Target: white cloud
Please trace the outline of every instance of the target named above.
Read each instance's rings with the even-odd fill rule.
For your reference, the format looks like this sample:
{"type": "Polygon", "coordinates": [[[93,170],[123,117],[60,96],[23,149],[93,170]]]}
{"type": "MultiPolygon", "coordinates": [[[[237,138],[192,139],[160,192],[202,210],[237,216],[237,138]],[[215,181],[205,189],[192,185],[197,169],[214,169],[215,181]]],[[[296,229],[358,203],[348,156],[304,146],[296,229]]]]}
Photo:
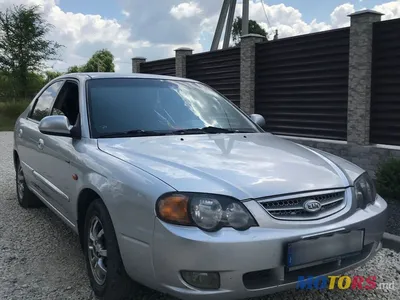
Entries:
{"type": "MultiPolygon", "coordinates": [[[[315,18],[311,23],[307,23],[302,19],[302,15],[300,11],[290,6],[286,6],[285,4],[271,5],[264,5],[268,18],[267,19],[263,10],[262,2],[250,2],[250,19],[256,20],[258,22],[266,29],[271,38],[277,28],[279,32],[279,37],[285,37],[309,33],[317,31],[326,30],[331,28],[330,25],[323,22],[318,22],[315,18]]],[[[236,15],[241,15],[242,9],[242,4],[240,3],[236,9],[236,15]]]]}
{"type": "MultiPolygon", "coordinates": [[[[194,40],[190,43],[155,43],[145,39],[134,39],[130,28],[124,25],[117,20],[105,18],[99,15],[95,15],[66,12],[59,7],[54,0],[0,0],[0,9],[16,4],[35,4],[40,5],[44,15],[48,22],[54,25],[54,30],[50,33],[49,38],[56,41],[65,46],[61,52],[61,56],[59,61],[49,62],[49,66],[57,70],[66,71],[69,66],[74,65],[83,65],[95,51],[103,48],[107,48],[114,54],[115,58],[116,70],[127,73],[131,71],[131,58],[137,56],[143,56],[147,57],[151,60],[173,56],[176,48],[183,46],[191,47],[199,52],[202,51],[202,47],[198,40],[194,40]]],[[[130,14],[128,10],[123,10],[123,14],[128,18],[130,14]]]]}
{"type": "Polygon", "coordinates": [[[396,18],[400,18],[400,1],[394,1],[386,3],[380,5],[376,5],[373,9],[384,14],[382,17],[382,20],[386,20],[396,18]]]}
{"type": "Polygon", "coordinates": [[[330,16],[332,25],[334,28],[345,27],[350,25],[350,19],[348,15],[355,12],[355,9],[353,4],[347,3],[339,6],[334,9],[330,16]]]}
{"type": "Polygon", "coordinates": [[[185,3],[180,3],[180,4],[171,8],[170,13],[172,16],[179,20],[183,18],[189,18],[199,14],[203,11],[199,8],[198,4],[194,2],[183,2],[185,3]]]}
{"type": "MultiPolygon", "coordinates": [[[[0,0],[0,9],[15,4],[37,4],[42,6],[43,12],[49,22],[55,26],[50,38],[57,41],[65,46],[62,55],[62,61],[54,62],[54,68],[64,71],[71,65],[85,63],[94,51],[104,48],[109,49],[114,55],[116,59],[116,68],[122,72],[130,72],[131,64],[131,58],[135,56],[143,56],[151,60],[173,56],[176,48],[183,46],[192,48],[197,52],[201,52],[203,48],[200,42],[205,40],[208,48],[217,22],[222,1],[210,0],[146,0],[146,6],[142,0],[119,0],[122,5],[121,20],[109,19],[99,15],[65,12],[58,5],[58,0],[0,0]]],[[[268,24],[260,0],[250,1],[250,17],[260,23],[269,32],[271,39],[275,30],[279,29],[279,38],[346,26],[350,23],[347,15],[355,11],[354,5],[350,3],[344,3],[334,9],[330,15],[330,21],[323,22],[319,19],[315,19],[310,22],[305,22],[301,12],[296,8],[282,4],[272,5],[265,5],[270,25],[268,24]]],[[[400,18],[400,1],[390,1],[371,8],[385,14],[382,19],[400,18]]],[[[242,5],[239,0],[236,15],[241,15],[242,5]]]]}

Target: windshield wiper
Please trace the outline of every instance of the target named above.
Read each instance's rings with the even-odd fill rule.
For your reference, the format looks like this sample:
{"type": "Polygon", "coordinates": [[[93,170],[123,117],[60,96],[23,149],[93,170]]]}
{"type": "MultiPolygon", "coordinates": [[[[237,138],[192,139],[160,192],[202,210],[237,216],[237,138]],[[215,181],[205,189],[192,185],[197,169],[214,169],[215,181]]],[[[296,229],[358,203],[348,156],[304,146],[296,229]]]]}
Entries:
{"type": "Polygon", "coordinates": [[[202,128],[194,128],[178,130],[172,132],[172,134],[206,134],[229,133],[238,133],[245,132],[247,131],[235,130],[234,130],[222,128],[210,126],[202,128]]]}
{"type": "Polygon", "coordinates": [[[148,131],[139,129],[137,130],[131,130],[123,132],[117,132],[107,133],[99,136],[99,138],[110,138],[127,137],[131,137],[150,136],[162,136],[167,134],[165,133],[154,131],[148,131]]]}

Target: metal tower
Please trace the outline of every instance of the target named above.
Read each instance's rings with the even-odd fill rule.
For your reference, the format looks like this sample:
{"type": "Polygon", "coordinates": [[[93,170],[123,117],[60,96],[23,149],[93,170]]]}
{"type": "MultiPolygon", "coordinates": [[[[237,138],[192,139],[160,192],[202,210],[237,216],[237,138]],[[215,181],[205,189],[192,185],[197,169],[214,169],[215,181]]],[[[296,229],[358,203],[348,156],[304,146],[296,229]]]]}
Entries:
{"type": "MultiPolygon", "coordinates": [[[[230,40],[234,16],[237,0],[224,0],[218,22],[216,30],[214,36],[211,47],[211,51],[218,49],[218,46],[221,39],[223,28],[226,22],[224,40],[223,45],[223,49],[228,48],[230,40]]],[[[242,25],[242,35],[248,34],[249,16],[249,0],[243,0],[242,25]]]]}

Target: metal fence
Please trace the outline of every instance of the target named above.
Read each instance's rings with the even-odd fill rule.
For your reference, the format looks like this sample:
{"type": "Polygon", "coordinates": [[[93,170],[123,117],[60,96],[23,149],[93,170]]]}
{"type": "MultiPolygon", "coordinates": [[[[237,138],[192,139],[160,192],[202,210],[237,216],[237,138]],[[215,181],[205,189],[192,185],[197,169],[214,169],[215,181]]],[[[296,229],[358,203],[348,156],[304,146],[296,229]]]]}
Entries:
{"type": "Polygon", "coordinates": [[[374,23],[373,38],[373,49],[371,111],[370,138],[372,143],[400,145],[400,19],[374,23]]]}
{"type": "Polygon", "coordinates": [[[147,62],[141,64],[141,73],[154,74],[162,75],[175,76],[176,73],[175,68],[175,58],[167,58],[169,59],[165,59],[147,62]]]}
{"type": "Polygon", "coordinates": [[[346,140],[347,132],[348,75],[349,71],[349,28],[339,29],[261,43],[256,45],[256,94],[255,111],[265,117],[267,130],[277,134],[331,139],[346,140]]]}
{"type": "Polygon", "coordinates": [[[221,93],[237,105],[240,105],[240,48],[230,48],[225,50],[221,50],[203,53],[187,56],[187,77],[193,79],[200,81],[207,84],[221,93]]]}

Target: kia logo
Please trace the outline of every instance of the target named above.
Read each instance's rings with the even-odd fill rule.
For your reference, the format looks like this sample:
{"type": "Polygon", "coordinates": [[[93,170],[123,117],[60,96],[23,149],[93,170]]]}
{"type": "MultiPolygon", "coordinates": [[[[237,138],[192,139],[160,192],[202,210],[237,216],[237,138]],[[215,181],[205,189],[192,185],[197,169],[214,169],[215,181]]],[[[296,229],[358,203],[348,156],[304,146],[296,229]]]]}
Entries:
{"type": "Polygon", "coordinates": [[[307,200],[303,205],[304,209],[308,212],[317,212],[321,210],[321,206],[322,207],[320,202],[316,200],[307,200]]]}

